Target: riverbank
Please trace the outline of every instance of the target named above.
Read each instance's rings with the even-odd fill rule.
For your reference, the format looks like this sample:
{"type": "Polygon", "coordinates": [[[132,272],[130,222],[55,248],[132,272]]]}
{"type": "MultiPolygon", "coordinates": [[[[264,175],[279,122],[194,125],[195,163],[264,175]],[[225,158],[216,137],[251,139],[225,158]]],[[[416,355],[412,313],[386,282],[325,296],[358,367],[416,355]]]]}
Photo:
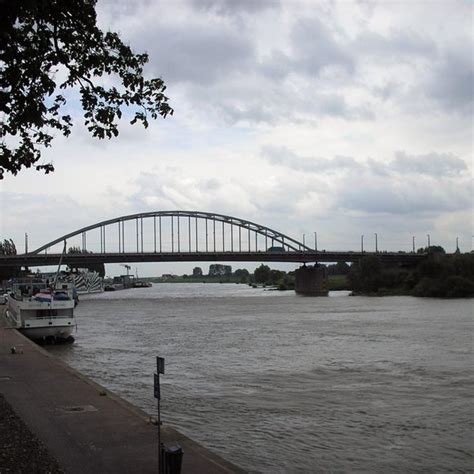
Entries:
{"type": "MultiPolygon", "coordinates": [[[[230,284],[228,283],[247,285],[255,287],[265,287],[278,289],[283,291],[288,290],[294,290],[294,281],[292,281],[292,285],[275,285],[242,281],[241,277],[231,275],[218,277],[205,275],[201,276],[173,275],[174,276],[160,277],[145,277],[141,280],[155,284],[166,283],[203,283],[210,284],[214,283],[225,284],[230,284]]],[[[346,275],[329,275],[328,280],[328,288],[330,291],[349,290],[351,289],[347,280],[346,275]]]]}
{"type": "MultiPolygon", "coordinates": [[[[0,403],[0,415],[8,430],[2,430],[8,437],[2,441],[2,454],[0,458],[0,472],[59,472],[63,470],[70,473],[99,472],[104,473],[157,472],[157,429],[147,414],[81,374],[57,359],[16,331],[7,327],[1,313],[0,342],[0,392],[6,403],[0,403]],[[16,440],[33,440],[22,448],[16,440]],[[29,445],[33,448],[29,454],[29,445]],[[10,349],[15,346],[15,353],[10,349]]],[[[184,451],[182,472],[221,473],[244,472],[239,468],[231,464],[170,427],[162,426],[162,441],[168,445],[180,444],[184,451]]]]}

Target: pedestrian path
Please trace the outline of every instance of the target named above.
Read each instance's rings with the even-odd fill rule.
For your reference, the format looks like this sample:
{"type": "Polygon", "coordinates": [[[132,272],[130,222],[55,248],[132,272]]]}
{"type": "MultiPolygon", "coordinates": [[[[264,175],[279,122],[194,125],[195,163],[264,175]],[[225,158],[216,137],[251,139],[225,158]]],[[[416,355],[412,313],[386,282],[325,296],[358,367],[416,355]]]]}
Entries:
{"type": "MultiPolygon", "coordinates": [[[[157,473],[157,426],[151,423],[146,414],[55,358],[13,329],[6,328],[6,323],[0,313],[0,392],[33,433],[37,436],[68,473],[157,473]]],[[[182,473],[239,473],[244,471],[221,458],[175,430],[165,426],[162,430],[162,440],[168,445],[179,444],[184,451],[182,473]]]]}

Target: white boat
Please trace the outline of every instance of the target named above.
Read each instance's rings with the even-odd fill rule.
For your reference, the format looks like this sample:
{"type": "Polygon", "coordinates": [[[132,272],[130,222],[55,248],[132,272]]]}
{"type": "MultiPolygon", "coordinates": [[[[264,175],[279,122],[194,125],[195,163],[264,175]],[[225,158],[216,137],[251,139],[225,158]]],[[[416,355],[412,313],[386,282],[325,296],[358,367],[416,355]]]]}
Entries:
{"type": "Polygon", "coordinates": [[[16,328],[30,339],[37,340],[45,339],[65,340],[73,340],[71,334],[76,325],[74,317],[74,311],[75,303],[73,295],[73,284],[60,282],[55,288],[48,287],[47,282],[39,280],[29,280],[14,283],[8,297],[6,316],[12,326],[16,328]]]}

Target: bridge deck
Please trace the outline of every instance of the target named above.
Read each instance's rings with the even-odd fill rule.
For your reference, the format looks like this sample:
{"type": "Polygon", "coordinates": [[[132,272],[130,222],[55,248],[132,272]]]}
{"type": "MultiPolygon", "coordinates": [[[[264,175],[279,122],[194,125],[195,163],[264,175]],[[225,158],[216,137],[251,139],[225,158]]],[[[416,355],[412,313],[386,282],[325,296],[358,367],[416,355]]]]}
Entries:
{"type": "MultiPolygon", "coordinates": [[[[62,259],[62,264],[77,266],[98,263],[122,263],[153,262],[233,261],[250,262],[289,262],[300,263],[323,262],[355,262],[368,255],[376,256],[383,262],[388,263],[415,264],[426,258],[426,254],[398,252],[366,252],[318,251],[267,252],[263,251],[251,252],[238,252],[226,251],[224,252],[150,252],[65,254],[62,259]]],[[[27,254],[12,256],[0,256],[0,266],[36,266],[57,265],[61,259],[61,254],[27,254]]]]}

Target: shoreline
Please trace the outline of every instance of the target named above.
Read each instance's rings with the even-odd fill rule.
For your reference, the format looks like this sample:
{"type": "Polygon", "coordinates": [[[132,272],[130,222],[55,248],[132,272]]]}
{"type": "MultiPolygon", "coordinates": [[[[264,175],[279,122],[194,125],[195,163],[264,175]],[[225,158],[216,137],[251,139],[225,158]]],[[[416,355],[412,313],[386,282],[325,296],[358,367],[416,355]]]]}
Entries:
{"type": "MultiPolygon", "coordinates": [[[[86,472],[118,473],[125,472],[157,473],[157,428],[150,416],[140,409],[77,371],[13,329],[6,327],[3,307],[0,311],[0,394],[6,402],[0,404],[0,418],[10,421],[0,460],[0,472],[7,472],[19,465],[25,461],[25,449],[15,449],[19,443],[9,444],[8,440],[23,439],[36,439],[38,448],[37,455],[31,457],[30,472],[48,472],[37,470],[38,455],[52,469],[57,459],[57,472],[81,473],[86,472]],[[13,345],[17,350],[15,355],[10,351],[13,345]]],[[[179,444],[184,450],[182,472],[223,473],[237,473],[245,472],[169,426],[162,425],[162,440],[166,445],[179,444]]]]}

